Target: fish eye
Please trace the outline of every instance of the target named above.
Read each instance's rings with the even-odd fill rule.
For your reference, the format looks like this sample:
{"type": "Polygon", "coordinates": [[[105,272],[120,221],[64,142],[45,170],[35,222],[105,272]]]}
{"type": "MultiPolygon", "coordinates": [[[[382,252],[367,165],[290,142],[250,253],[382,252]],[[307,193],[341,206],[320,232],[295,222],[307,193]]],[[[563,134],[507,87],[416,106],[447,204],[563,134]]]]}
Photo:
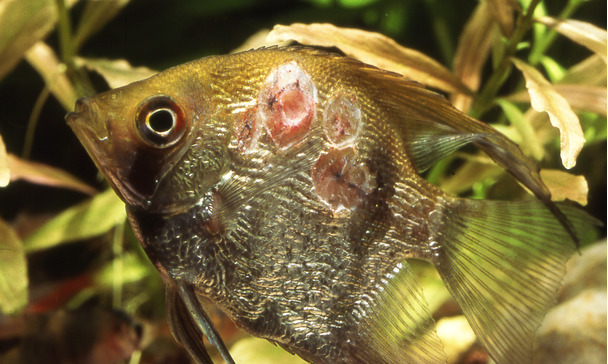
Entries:
{"type": "Polygon", "coordinates": [[[168,96],[162,95],[156,95],[145,100],[142,104],[137,114],[136,120],[139,132],[144,141],[153,147],[164,148],[175,144],[181,139],[185,131],[185,119],[183,111],[173,99],[168,96]]]}

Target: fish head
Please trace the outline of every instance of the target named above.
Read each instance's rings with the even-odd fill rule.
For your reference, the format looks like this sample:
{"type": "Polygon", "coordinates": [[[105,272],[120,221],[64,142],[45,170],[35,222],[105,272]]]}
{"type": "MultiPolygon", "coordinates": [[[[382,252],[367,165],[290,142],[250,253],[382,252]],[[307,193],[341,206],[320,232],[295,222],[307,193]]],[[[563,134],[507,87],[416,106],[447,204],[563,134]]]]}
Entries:
{"type": "Polygon", "coordinates": [[[216,129],[217,123],[209,122],[212,102],[204,82],[192,83],[184,72],[164,72],[151,78],[94,96],[78,99],[74,111],[66,115],[67,122],[115,191],[125,203],[133,208],[160,213],[170,213],[195,204],[218,179],[224,166],[225,144],[222,140],[224,134],[216,129]]]}

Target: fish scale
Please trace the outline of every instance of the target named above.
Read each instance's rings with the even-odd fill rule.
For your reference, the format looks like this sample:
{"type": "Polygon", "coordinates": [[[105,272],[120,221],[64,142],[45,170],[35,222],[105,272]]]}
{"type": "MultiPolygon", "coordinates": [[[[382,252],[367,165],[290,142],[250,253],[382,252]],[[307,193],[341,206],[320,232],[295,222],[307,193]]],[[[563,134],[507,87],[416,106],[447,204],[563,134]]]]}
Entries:
{"type": "Polygon", "coordinates": [[[254,50],[233,55],[208,57],[169,69],[151,78],[80,101],[66,119],[112,187],[126,203],[129,220],[144,249],[167,283],[167,311],[171,330],[198,363],[212,363],[201,338],[205,334],[229,364],[233,361],[199,300],[210,300],[247,332],[269,340],[312,363],[445,363],[445,356],[421,288],[406,258],[425,259],[432,262],[490,356],[500,363],[531,361],[533,336],[545,312],[553,305],[566,260],[595,221],[576,207],[553,203],[536,167],[516,145],[495,130],[453,108],[444,98],[400,76],[336,54],[309,48],[289,47],[254,50]],[[539,200],[513,202],[474,200],[451,197],[426,181],[418,174],[469,142],[476,145],[529,189],[539,200]],[[159,109],[160,104],[172,123],[158,131],[152,121],[159,109]]]}

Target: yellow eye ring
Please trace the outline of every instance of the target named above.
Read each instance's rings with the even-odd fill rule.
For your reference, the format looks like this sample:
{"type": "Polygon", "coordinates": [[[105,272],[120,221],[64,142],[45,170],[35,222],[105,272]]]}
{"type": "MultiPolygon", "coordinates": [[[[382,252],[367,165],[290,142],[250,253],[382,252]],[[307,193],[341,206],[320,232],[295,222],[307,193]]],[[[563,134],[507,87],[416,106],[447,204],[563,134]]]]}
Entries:
{"type": "Polygon", "coordinates": [[[175,144],[184,136],[186,124],[184,112],[179,106],[171,97],[164,95],[155,95],[144,100],[141,105],[137,114],[136,119],[137,128],[142,139],[148,144],[154,147],[161,148],[165,148],[175,144]]]}

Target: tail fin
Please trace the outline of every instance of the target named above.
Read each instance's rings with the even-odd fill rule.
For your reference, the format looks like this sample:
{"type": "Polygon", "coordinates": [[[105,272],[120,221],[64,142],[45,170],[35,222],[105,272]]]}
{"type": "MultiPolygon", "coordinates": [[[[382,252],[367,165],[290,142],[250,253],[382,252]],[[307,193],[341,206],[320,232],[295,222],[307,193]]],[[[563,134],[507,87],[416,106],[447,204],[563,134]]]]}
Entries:
{"type": "MultiPolygon", "coordinates": [[[[458,302],[478,338],[498,363],[522,363],[531,361],[534,334],[548,309],[554,305],[557,291],[565,270],[565,264],[575,247],[569,232],[564,228],[549,209],[540,201],[507,202],[457,199],[450,198],[447,210],[439,224],[435,238],[440,248],[435,260],[438,270],[448,289],[458,302]]],[[[579,238],[595,224],[594,220],[579,209],[565,205],[559,205],[562,212],[577,228],[579,238]]]]}

